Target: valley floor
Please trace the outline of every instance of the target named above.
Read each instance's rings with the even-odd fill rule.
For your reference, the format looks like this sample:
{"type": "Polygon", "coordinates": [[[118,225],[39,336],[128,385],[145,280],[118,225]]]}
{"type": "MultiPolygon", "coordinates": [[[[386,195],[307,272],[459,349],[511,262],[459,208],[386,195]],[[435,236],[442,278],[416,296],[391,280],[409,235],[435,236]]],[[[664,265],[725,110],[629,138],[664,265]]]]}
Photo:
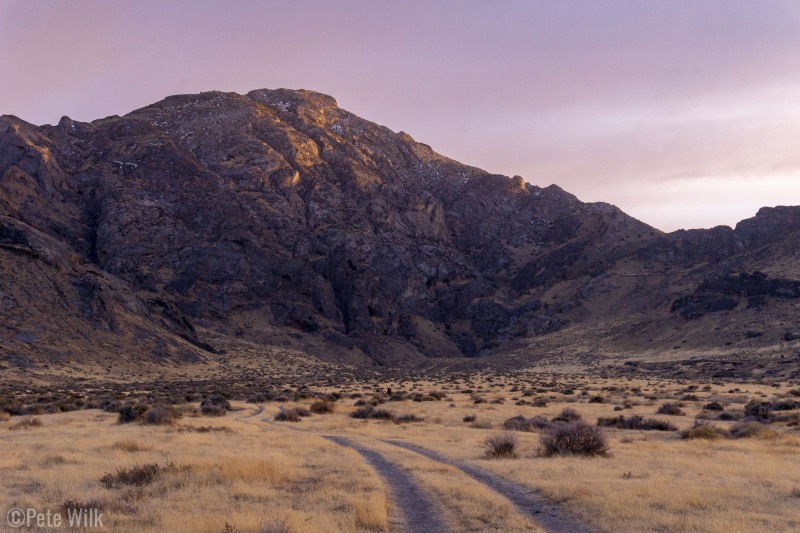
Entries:
{"type": "MultiPolygon", "coordinates": [[[[301,391],[287,389],[231,405],[222,416],[204,416],[197,400],[167,407],[180,418],[164,425],[118,422],[120,415],[112,407],[6,418],[0,422],[0,511],[17,508],[66,513],[74,508],[97,508],[103,513],[103,531],[191,533],[429,531],[765,532],[794,531],[800,529],[800,443],[796,400],[800,392],[787,384],[766,385],[530,375],[504,376],[478,374],[445,380],[360,382],[301,391]],[[605,456],[543,456],[540,450],[541,429],[511,432],[517,444],[514,458],[487,458],[484,445],[488,436],[503,435],[503,423],[518,415],[546,426],[560,416],[579,417],[590,423],[620,416],[666,421],[679,430],[691,430],[698,420],[710,420],[696,432],[603,428],[611,451],[605,456]],[[759,404],[771,406],[764,424],[740,421],[759,404]],[[367,419],[351,417],[358,408],[367,419]]],[[[128,393],[131,405],[146,401],[147,392],[128,393]]],[[[20,531],[1,523],[0,531],[20,531]]]]}

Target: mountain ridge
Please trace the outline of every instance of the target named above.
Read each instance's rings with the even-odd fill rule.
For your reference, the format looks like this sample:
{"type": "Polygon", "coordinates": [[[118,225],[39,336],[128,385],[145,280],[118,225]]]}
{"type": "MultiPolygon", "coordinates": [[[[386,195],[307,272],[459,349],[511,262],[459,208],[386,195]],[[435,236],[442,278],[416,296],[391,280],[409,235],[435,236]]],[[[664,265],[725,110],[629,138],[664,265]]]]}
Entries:
{"type": "Polygon", "coordinates": [[[634,353],[650,350],[786,354],[797,348],[791,338],[798,325],[794,292],[770,292],[760,286],[790,287],[799,276],[800,207],[765,208],[733,227],[663,233],[604,203],[584,203],[557,186],[540,187],[464,165],[440,155],[403,132],[397,133],[340,109],[332,97],[311,91],[261,89],[245,94],[215,92],[173,96],[127,114],[82,123],[63,117],[56,126],[34,126],[9,115],[0,118],[0,259],[3,287],[0,309],[4,323],[3,359],[10,366],[34,366],[72,359],[106,360],[109,352],[136,361],[195,362],[214,359],[217,350],[205,337],[215,336],[303,348],[313,355],[352,362],[388,365],[508,352],[563,354],[572,345],[583,354],[634,353]],[[715,335],[697,332],[713,320],[725,322],[715,335]],[[744,322],[754,335],[732,337],[744,322]]]}

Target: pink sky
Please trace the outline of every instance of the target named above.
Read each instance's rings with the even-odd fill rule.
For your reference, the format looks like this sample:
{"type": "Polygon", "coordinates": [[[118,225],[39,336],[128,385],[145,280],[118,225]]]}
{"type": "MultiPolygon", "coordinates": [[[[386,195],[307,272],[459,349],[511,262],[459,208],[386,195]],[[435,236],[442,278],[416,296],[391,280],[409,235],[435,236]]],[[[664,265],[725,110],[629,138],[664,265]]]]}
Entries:
{"type": "Polygon", "coordinates": [[[0,0],[0,113],[16,115],[36,124],[57,122],[63,114],[84,121],[127,112],[174,94],[216,89],[243,93],[256,88],[307,88],[333,95],[342,107],[397,131],[403,130],[447,156],[495,172],[521,175],[533,185],[557,184],[586,201],[606,201],[663,230],[731,224],[753,215],[761,205],[800,205],[800,3],[793,1],[529,1],[236,1],[60,1],[0,0]]]}

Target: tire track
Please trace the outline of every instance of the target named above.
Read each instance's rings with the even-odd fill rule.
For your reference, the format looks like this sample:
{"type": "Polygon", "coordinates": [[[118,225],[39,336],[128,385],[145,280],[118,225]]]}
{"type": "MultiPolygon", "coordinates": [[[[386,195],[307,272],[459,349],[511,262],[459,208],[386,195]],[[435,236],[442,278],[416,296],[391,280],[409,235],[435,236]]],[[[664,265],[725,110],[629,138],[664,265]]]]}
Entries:
{"type": "Polygon", "coordinates": [[[592,529],[574,517],[563,512],[557,504],[550,502],[532,490],[511,482],[497,475],[449,458],[438,453],[406,442],[394,440],[383,440],[383,442],[408,450],[415,452],[429,459],[455,467],[492,490],[502,495],[511,501],[519,511],[528,516],[549,533],[592,533],[592,529]]]}
{"type": "Polygon", "coordinates": [[[443,533],[447,530],[433,504],[427,495],[418,485],[410,474],[384,457],[379,453],[356,444],[348,438],[335,436],[325,436],[326,439],[338,445],[351,448],[358,452],[373,467],[388,486],[394,504],[402,516],[402,530],[406,533],[443,533]]]}

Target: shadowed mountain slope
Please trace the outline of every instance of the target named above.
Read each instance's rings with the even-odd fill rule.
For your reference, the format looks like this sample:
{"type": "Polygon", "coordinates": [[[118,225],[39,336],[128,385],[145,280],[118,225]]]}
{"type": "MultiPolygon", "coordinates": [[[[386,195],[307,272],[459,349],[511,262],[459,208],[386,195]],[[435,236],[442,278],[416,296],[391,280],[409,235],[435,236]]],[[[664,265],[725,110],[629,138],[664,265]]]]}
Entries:
{"type": "Polygon", "coordinates": [[[736,227],[661,233],[608,204],[583,202],[554,185],[543,188],[451,161],[402,132],[396,133],[340,109],[333,98],[312,91],[257,90],[245,95],[216,92],[171,97],[127,115],[82,124],[65,117],[55,126],[33,126],[11,116],[0,117],[0,361],[12,366],[34,366],[70,360],[204,361],[216,352],[206,333],[270,344],[299,346],[318,356],[351,362],[406,363],[433,357],[459,357],[511,352],[643,353],[648,351],[727,350],[792,353],[800,336],[800,207],[765,208],[736,227]]]}

